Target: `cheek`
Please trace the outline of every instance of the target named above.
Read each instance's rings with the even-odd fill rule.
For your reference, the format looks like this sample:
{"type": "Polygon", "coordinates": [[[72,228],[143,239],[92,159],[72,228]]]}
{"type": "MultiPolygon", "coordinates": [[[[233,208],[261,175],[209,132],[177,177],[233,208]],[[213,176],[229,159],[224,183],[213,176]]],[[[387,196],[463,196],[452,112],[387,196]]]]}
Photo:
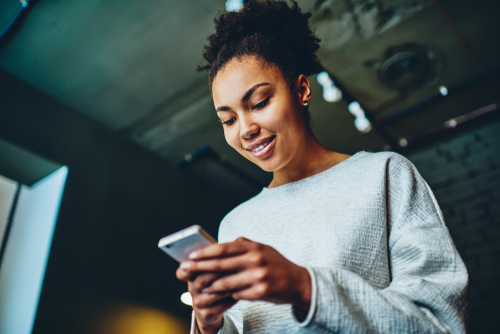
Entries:
{"type": "Polygon", "coordinates": [[[234,127],[224,129],[224,135],[227,143],[232,147],[237,150],[240,150],[241,146],[240,137],[239,139],[238,132],[235,126],[232,126],[234,127]]]}

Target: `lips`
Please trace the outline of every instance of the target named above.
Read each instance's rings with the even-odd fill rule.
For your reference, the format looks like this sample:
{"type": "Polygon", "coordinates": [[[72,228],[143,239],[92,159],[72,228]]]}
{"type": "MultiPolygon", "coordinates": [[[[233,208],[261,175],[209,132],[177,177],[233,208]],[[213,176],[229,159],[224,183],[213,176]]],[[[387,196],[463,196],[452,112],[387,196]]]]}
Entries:
{"type": "Polygon", "coordinates": [[[265,156],[271,151],[274,146],[276,136],[271,136],[271,137],[260,140],[250,145],[246,148],[246,150],[256,157],[261,157],[265,156]]]}

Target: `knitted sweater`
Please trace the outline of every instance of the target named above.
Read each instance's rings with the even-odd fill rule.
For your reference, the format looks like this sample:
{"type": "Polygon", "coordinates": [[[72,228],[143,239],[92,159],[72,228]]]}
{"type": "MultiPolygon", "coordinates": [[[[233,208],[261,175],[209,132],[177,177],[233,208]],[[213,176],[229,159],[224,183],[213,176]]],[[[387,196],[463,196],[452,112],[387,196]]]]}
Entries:
{"type": "MultiPolygon", "coordinates": [[[[289,305],[277,305],[266,302],[240,301],[225,313],[221,334],[254,333],[460,333],[466,332],[468,274],[445,225],[441,211],[431,190],[410,161],[396,153],[375,153],[359,152],[336,166],[310,177],[274,188],[264,188],[261,193],[231,211],[222,221],[219,233],[219,242],[229,242],[240,236],[272,246],[291,261],[308,269],[312,283],[311,305],[308,313],[289,305]]],[[[198,330],[193,325],[192,334],[198,330]]]]}

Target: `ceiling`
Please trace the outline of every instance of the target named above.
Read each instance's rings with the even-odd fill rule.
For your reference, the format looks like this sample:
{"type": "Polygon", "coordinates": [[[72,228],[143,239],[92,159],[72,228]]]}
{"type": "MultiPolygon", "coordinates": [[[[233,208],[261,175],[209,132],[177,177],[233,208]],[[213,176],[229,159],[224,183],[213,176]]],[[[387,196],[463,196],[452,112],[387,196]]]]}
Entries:
{"type": "MultiPolygon", "coordinates": [[[[146,149],[175,164],[202,145],[209,145],[235,165],[265,185],[271,176],[248,162],[226,144],[216,116],[207,83],[207,74],[194,72],[196,65],[204,63],[201,54],[207,36],[214,32],[213,17],[226,6],[224,0],[144,0],[140,1],[116,0],[32,0],[33,6],[21,26],[0,50],[0,67],[67,105],[141,145],[146,149]]],[[[312,12],[311,24],[322,41],[318,55],[323,65],[358,100],[378,117],[388,116],[438,91],[438,87],[452,85],[482,72],[480,68],[453,33],[431,0],[302,0],[298,4],[303,10],[312,12]],[[423,45],[434,54],[439,65],[436,77],[422,88],[404,95],[383,86],[377,78],[376,70],[367,64],[379,61],[388,48],[409,43],[423,45]]],[[[354,126],[354,117],[349,113],[345,102],[327,103],[322,96],[322,88],[312,76],[313,97],[311,107],[313,132],[327,148],[351,154],[360,150],[380,150],[385,142],[376,130],[363,135],[354,126]]],[[[500,1],[440,0],[442,7],[477,56],[489,67],[499,63],[500,1]]],[[[465,114],[497,100],[495,89],[483,83],[449,96],[415,115],[384,127],[388,134],[397,140],[402,137],[411,138],[451,118],[465,114]]],[[[219,186],[237,192],[239,188],[250,187],[216,165],[206,162],[192,169],[219,186]]],[[[18,0],[3,0],[0,6],[0,31],[20,7],[18,0]]]]}

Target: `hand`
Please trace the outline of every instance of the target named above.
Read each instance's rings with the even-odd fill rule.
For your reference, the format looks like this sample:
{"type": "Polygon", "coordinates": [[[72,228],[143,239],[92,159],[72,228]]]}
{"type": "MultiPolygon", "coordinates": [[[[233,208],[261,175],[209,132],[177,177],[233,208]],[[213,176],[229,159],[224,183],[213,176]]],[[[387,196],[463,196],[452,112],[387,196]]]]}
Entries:
{"type": "Polygon", "coordinates": [[[193,274],[178,267],[176,274],[178,279],[188,282],[188,290],[192,297],[193,301],[193,307],[195,314],[197,324],[201,334],[216,333],[221,326],[224,312],[236,303],[236,300],[230,297],[230,293],[214,294],[210,294],[202,291],[211,284],[211,283],[222,276],[218,273],[205,273],[193,274]]]}
{"type": "Polygon", "coordinates": [[[207,272],[213,274],[218,272],[219,277],[211,276],[212,280],[206,279],[204,287],[209,296],[229,296],[235,300],[259,300],[272,302],[276,304],[291,304],[308,311],[310,306],[311,292],[311,278],[306,268],[297,265],[288,260],[272,247],[243,238],[239,238],[235,241],[229,243],[212,245],[190,254],[190,261],[183,262],[180,266],[181,270],[185,270],[188,275],[207,272]]]}

